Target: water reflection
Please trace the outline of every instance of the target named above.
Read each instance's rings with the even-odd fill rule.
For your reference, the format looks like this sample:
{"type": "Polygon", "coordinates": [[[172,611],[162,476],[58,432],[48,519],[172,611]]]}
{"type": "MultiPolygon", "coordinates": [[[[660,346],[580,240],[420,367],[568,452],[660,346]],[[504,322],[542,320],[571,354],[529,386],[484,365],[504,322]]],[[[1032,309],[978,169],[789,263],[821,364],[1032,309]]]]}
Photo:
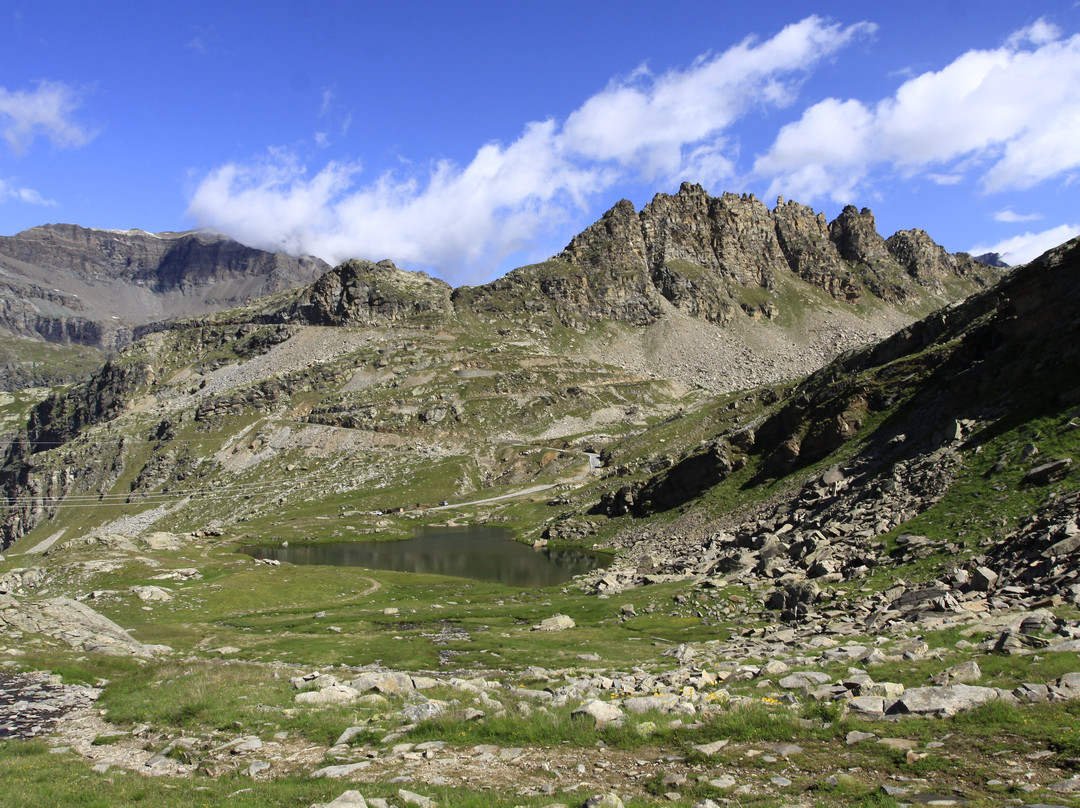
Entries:
{"type": "Polygon", "coordinates": [[[485,526],[422,528],[413,539],[378,542],[344,542],[283,547],[245,546],[242,551],[251,555],[299,565],[351,566],[472,578],[516,587],[549,586],[563,583],[575,575],[608,565],[611,558],[587,551],[543,548],[539,549],[511,540],[511,531],[502,528],[485,526]]]}

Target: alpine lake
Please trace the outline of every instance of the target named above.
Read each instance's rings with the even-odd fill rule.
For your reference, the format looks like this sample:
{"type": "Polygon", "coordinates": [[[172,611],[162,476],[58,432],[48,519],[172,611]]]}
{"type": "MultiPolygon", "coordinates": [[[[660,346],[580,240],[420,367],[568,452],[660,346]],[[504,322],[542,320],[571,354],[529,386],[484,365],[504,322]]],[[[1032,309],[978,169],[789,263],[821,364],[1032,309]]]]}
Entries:
{"type": "Polygon", "coordinates": [[[282,546],[249,545],[242,548],[245,554],[296,565],[348,566],[460,577],[499,583],[514,587],[541,587],[558,585],[581,573],[608,566],[612,556],[578,549],[536,547],[513,540],[511,531],[504,528],[485,526],[421,528],[413,538],[389,541],[354,541],[282,546]]]}

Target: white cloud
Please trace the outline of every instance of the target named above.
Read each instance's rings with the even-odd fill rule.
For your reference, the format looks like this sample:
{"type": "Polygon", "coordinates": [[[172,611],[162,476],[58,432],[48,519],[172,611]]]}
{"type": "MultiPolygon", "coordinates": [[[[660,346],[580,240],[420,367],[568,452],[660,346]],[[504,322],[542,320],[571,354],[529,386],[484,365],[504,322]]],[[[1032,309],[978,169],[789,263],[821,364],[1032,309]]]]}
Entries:
{"type": "Polygon", "coordinates": [[[806,199],[827,196],[837,201],[850,201],[851,190],[865,186],[875,171],[884,169],[906,177],[926,173],[932,181],[959,176],[978,167],[982,187],[989,192],[1027,188],[1080,167],[1080,138],[1074,137],[1080,122],[1080,35],[1061,40],[1059,29],[1041,20],[1010,37],[1006,45],[993,50],[970,50],[939,71],[923,73],[902,83],[894,95],[870,105],[858,100],[827,99],[808,108],[799,120],[782,128],[769,150],[755,160],[754,173],[772,180],[768,195],[780,193],[806,199]]]}
{"type": "MultiPolygon", "coordinates": [[[[714,181],[733,175],[737,143],[724,138],[726,129],[756,107],[791,104],[807,71],[854,39],[872,33],[874,26],[866,22],[844,27],[811,16],[764,41],[747,40],[718,55],[699,57],[688,68],[654,77],[643,67],[585,101],[561,126],[554,120],[527,123],[521,136],[511,144],[488,143],[464,166],[443,160],[405,175],[388,173],[359,185],[359,164],[329,163],[311,176],[296,157],[280,151],[253,165],[227,164],[208,173],[197,184],[187,213],[200,225],[217,229],[248,243],[296,253],[314,253],[333,263],[351,257],[390,257],[404,265],[430,268],[446,278],[473,279],[494,269],[506,255],[532,247],[590,197],[627,178],[714,181]]],[[[333,95],[323,92],[324,112],[333,95]]]]}
{"type": "Polygon", "coordinates": [[[936,184],[946,186],[956,185],[962,182],[964,178],[962,174],[954,173],[947,174],[927,173],[926,177],[936,184]]]}
{"type": "Polygon", "coordinates": [[[1060,28],[1042,17],[1029,26],[1015,32],[1008,38],[1007,43],[1008,47],[1018,48],[1028,43],[1038,46],[1051,42],[1062,37],[1060,28]]]}
{"type": "Polygon", "coordinates": [[[550,122],[531,124],[521,138],[506,147],[491,143],[481,148],[472,162],[463,169],[445,160],[434,165],[423,179],[399,179],[387,173],[368,186],[352,189],[359,165],[331,163],[311,178],[290,155],[280,152],[254,168],[230,164],[216,170],[201,181],[190,202],[189,215],[242,241],[292,253],[314,253],[334,263],[354,256],[389,257],[409,265],[439,268],[474,267],[523,248],[539,228],[561,219],[570,205],[579,204],[593,187],[609,183],[601,171],[577,167],[562,157],[555,141],[555,124],[550,122]]]}
{"type": "Polygon", "coordinates": [[[54,145],[62,147],[79,146],[87,142],[91,136],[83,127],[73,121],[72,116],[81,103],[76,90],[61,82],[40,81],[34,90],[10,91],[0,86],[0,131],[11,149],[18,155],[24,154],[37,137],[47,137],[54,145]]]}
{"type": "Polygon", "coordinates": [[[717,56],[697,59],[686,71],[672,71],[652,79],[643,67],[625,80],[617,81],[590,98],[567,118],[563,133],[567,147],[586,157],[599,160],[612,160],[641,171],[646,179],[676,176],[684,164],[684,147],[716,136],[756,105],[784,106],[792,102],[800,81],[808,69],[855,38],[872,33],[875,27],[865,22],[846,27],[825,24],[819,17],[811,17],[785,28],[772,38],[758,44],[750,38],[717,56]]]}
{"type": "Polygon", "coordinates": [[[1080,224],[1065,224],[1037,233],[1029,232],[1000,241],[994,244],[978,244],[967,251],[973,255],[978,255],[991,252],[999,253],[1005,261],[1013,266],[1029,262],[1046,251],[1080,235],[1080,224]]]}
{"type": "Polygon", "coordinates": [[[331,110],[333,106],[335,98],[335,92],[331,89],[323,89],[322,93],[321,102],[319,113],[320,117],[327,115],[331,110]]]}
{"type": "Polygon", "coordinates": [[[993,217],[995,221],[1007,223],[1015,223],[1033,221],[1041,219],[1042,215],[1038,213],[1024,214],[1017,213],[1007,208],[995,213],[993,217]]]}
{"type": "Polygon", "coordinates": [[[22,187],[17,187],[6,181],[0,178],[0,203],[13,199],[27,204],[31,204],[43,206],[53,206],[56,204],[54,200],[46,199],[37,191],[33,189],[22,187]]]}

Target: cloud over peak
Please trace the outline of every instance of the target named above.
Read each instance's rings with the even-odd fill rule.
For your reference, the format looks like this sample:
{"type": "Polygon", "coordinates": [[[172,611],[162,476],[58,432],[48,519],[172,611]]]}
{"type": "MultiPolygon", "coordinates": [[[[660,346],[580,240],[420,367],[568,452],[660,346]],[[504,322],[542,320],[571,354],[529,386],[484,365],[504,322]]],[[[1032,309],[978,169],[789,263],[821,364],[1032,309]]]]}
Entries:
{"type": "Polygon", "coordinates": [[[311,176],[295,155],[278,149],[251,165],[227,164],[206,172],[192,192],[188,213],[199,225],[219,229],[248,244],[316,254],[333,263],[351,257],[390,257],[409,266],[429,268],[453,281],[474,280],[493,269],[509,254],[543,244],[574,211],[585,206],[587,199],[624,180],[673,181],[690,178],[709,183],[733,175],[737,145],[726,137],[730,126],[756,108],[790,105],[808,71],[855,39],[874,33],[870,22],[844,26],[810,16],[765,40],[748,39],[719,54],[699,56],[689,67],[654,76],[643,67],[590,97],[562,123],[552,119],[527,123],[518,139],[507,145],[494,142],[481,146],[467,166],[443,160],[409,172],[386,173],[361,184],[359,163],[330,162],[311,176]]]}

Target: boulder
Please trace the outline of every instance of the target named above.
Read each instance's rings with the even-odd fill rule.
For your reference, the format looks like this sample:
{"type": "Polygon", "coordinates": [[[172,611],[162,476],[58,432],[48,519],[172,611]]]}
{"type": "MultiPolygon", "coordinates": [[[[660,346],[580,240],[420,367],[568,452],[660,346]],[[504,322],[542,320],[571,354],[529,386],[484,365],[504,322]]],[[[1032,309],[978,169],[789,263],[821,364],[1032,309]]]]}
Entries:
{"type": "Polygon", "coordinates": [[[313,772],[310,776],[315,779],[323,778],[332,779],[337,779],[345,777],[354,772],[367,767],[371,766],[371,761],[366,760],[357,763],[337,765],[323,767],[313,772]]]}
{"type": "Polygon", "coordinates": [[[448,707],[446,702],[433,699],[419,704],[409,705],[402,710],[402,714],[409,722],[416,723],[433,719],[446,712],[448,707]]]}
{"type": "Polygon", "coordinates": [[[623,712],[616,704],[595,699],[589,699],[571,713],[571,718],[587,720],[591,718],[598,729],[606,726],[609,722],[622,720],[625,716],[623,712]]]}
{"type": "Polygon", "coordinates": [[[889,710],[889,714],[912,714],[941,717],[950,717],[961,711],[969,710],[1001,697],[1001,693],[993,688],[957,684],[943,687],[934,686],[908,689],[889,710]]]}
{"type": "Polygon", "coordinates": [[[180,536],[167,532],[153,532],[143,538],[142,541],[149,549],[159,551],[172,551],[181,549],[183,546],[183,541],[180,536]]]}
{"type": "Polygon", "coordinates": [[[360,693],[357,689],[346,685],[332,685],[324,689],[299,693],[294,699],[295,703],[310,706],[323,706],[347,704],[355,703],[359,699],[360,693]]]}
{"type": "Polygon", "coordinates": [[[712,756],[728,745],[729,741],[730,740],[724,739],[705,744],[694,745],[693,748],[697,751],[707,756],[712,756]]]}
{"type": "Polygon", "coordinates": [[[312,804],[311,808],[367,808],[367,803],[359,791],[350,790],[344,792],[340,796],[328,803],[318,803],[312,804]]]}
{"type": "Polygon", "coordinates": [[[612,792],[601,794],[593,795],[584,801],[582,808],[625,808],[624,803],[618,795],[612,792]]]}
{"type": "Polygon", "coordinates": [[[561,614],[557,614],[542,621],[537,626],[533,626],[531,630],[548,631],[559,631],[574,628],[576,625],[574,620],[568,616],[561,614]]]}
{"type": "Polygon", "coordinates": [[[167,590],[157,586],[149,585],[132,587],[131,590],[141,601],[149,603],[158,602],[167,602],[172,600],[172,594],[167,590]]]}
{"type": "Polygon", "coordinates": [[[650,696],[627,698],[622,705],[627,712],[638,714],[650,711],[672,712],[679,702],[678,696],[671,694],[658,694],[650,696]]]}
{"type": "Polygon", "coordinates": [[[830,682],[831,677],[826,674],[819,671],[799,671],[791,674],[780,679],[778,683],[781,688],[788,689],[810,689],[816,686],[830,682]]]}
{"type": "Polygon", "coordinates": [[[7,625],[19,631],[46,635],[62,640],[72,647],[85,651],[125,656],[149,657],[172,650],[166,646],[143,644],[134,639],[121,627],[84,604],[66,597],[58,597],[35,602],[21,603],[13,598],[0,595],[0,626],[7,625]]]}
{"type": "Polygon", "coordinates": [[[972,660],[948,668],[933,678],[934,683],[940,685],[945,685],[958,682],[963,683],[972,683],[978,681],[982,675],[982,671],[976,661],[972,660]]]}
{"type": "Polygon", "coordinates": [[[998,579],[997,573],[984,566],[979,566],[970,574],[970,587],[976,591],[987,592],[994,586],[998,579]]]}

